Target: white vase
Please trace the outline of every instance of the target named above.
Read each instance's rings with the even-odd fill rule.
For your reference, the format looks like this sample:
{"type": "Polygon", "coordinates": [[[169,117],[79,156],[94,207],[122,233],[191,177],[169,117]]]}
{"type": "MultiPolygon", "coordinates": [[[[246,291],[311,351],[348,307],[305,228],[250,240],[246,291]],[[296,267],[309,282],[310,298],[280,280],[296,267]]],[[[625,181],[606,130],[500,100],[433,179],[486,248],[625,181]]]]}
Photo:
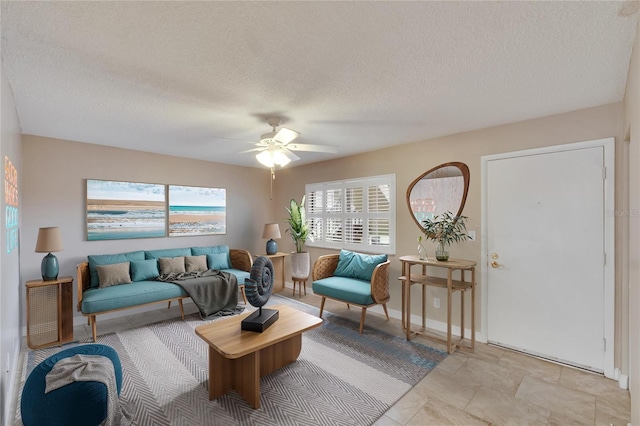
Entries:
{"type": "Polygon", "coordinates": [[[305,278],[309,277],[310,269],[310,257],[308,252],[292,252],[290,255],[291,269],[292,273],[292,277],[297,278],[305,278]]]}

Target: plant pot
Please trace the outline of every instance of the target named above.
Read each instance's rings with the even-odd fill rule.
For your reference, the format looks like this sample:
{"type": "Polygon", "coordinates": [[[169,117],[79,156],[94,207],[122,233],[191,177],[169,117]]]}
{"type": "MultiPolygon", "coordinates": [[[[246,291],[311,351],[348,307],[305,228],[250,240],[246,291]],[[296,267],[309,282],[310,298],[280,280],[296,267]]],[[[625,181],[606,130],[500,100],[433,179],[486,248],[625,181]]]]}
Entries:
{"type": "Polygon", "coordinates": [[[310,271],[310,257],[308,252],[292,252],[290,255],[292,277],[297,278],[308,278],[310,271]]]}
{"type": "Polygon", "coordinates": [[[442,240],[437,243],[436,249],[436,253],[435,253],[437,261],[448,261],[449,257],[448,244],[442,240]]]}

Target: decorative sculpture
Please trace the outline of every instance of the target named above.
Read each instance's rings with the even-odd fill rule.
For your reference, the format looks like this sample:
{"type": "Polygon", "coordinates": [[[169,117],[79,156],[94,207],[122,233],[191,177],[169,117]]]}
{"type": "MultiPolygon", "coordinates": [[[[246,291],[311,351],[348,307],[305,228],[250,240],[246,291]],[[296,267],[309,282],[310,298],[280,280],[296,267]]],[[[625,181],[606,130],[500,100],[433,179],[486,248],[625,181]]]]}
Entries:
{"type": "Polygon", "coordinates": [[[241,329],[249,331],[262,332],[275,322],[279,316],[279,311],[271,309],[263,309],[262,306],[266,304],[272,294],[274,277],[273,265],[270,259],[263,256],[258,256],[253,264],[250,273],[250,278],[245,278],[245,294],[248,302],[253,306],[258,307],[258,310],[254,312],[241,322],[241,329]]]}

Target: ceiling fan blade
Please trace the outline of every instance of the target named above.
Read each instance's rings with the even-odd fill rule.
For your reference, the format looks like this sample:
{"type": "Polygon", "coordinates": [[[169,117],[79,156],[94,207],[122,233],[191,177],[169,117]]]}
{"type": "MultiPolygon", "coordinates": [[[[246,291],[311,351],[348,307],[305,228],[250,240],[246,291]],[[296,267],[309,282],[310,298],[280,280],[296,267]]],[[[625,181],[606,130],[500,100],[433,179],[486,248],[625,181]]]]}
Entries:
{"type": "Polygon", "coordinates": [[[279,149],[292,161],[295,161],[300,160],[300,157],[299,157],[288,149],[283,147],[279,149]]]}
{"type": "Polygon", "coordinates": [[[286,148],[297,151],[323,152],[328,153],[337,153],[338,151],[336,146],[324,145],[302,144],[288,144],[286,148]]]}
{"type": "Polygon", "coordinates": [[[240,154],[245,153],[260,151],[262,151],[266,149],[266,147],[257,147],[252,149],[241,151],[240,154]]]}
{"type": "Polygon", "coordinates": [[[288,128],[281,128],[273,137],[273,139],[279,142],[283,145],[286,145],[298,137],[301,134],[288,128]]]}

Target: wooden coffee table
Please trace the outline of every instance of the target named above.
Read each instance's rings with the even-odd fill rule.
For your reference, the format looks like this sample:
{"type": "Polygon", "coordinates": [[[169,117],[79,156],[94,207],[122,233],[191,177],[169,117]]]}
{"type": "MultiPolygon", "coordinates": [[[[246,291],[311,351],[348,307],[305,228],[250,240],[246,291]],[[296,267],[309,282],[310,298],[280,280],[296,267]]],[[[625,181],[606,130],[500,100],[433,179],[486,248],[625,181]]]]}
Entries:
{"type": "Polygon", "coordinates": [[[212,400],[232,390],[236,391],[254,408],[260,408],[260,377],[268,374],[297,360],[302,348],[302,333],[318,326],[322,323],[322,319],[285,305],[278,305],[267,307],[279,311],[279,319],[265,331],[261,333],[241,330],[241,323],[250,313],[239,315],[199,326],[194,330],[209,346],[209,399],[212,400]]]}

